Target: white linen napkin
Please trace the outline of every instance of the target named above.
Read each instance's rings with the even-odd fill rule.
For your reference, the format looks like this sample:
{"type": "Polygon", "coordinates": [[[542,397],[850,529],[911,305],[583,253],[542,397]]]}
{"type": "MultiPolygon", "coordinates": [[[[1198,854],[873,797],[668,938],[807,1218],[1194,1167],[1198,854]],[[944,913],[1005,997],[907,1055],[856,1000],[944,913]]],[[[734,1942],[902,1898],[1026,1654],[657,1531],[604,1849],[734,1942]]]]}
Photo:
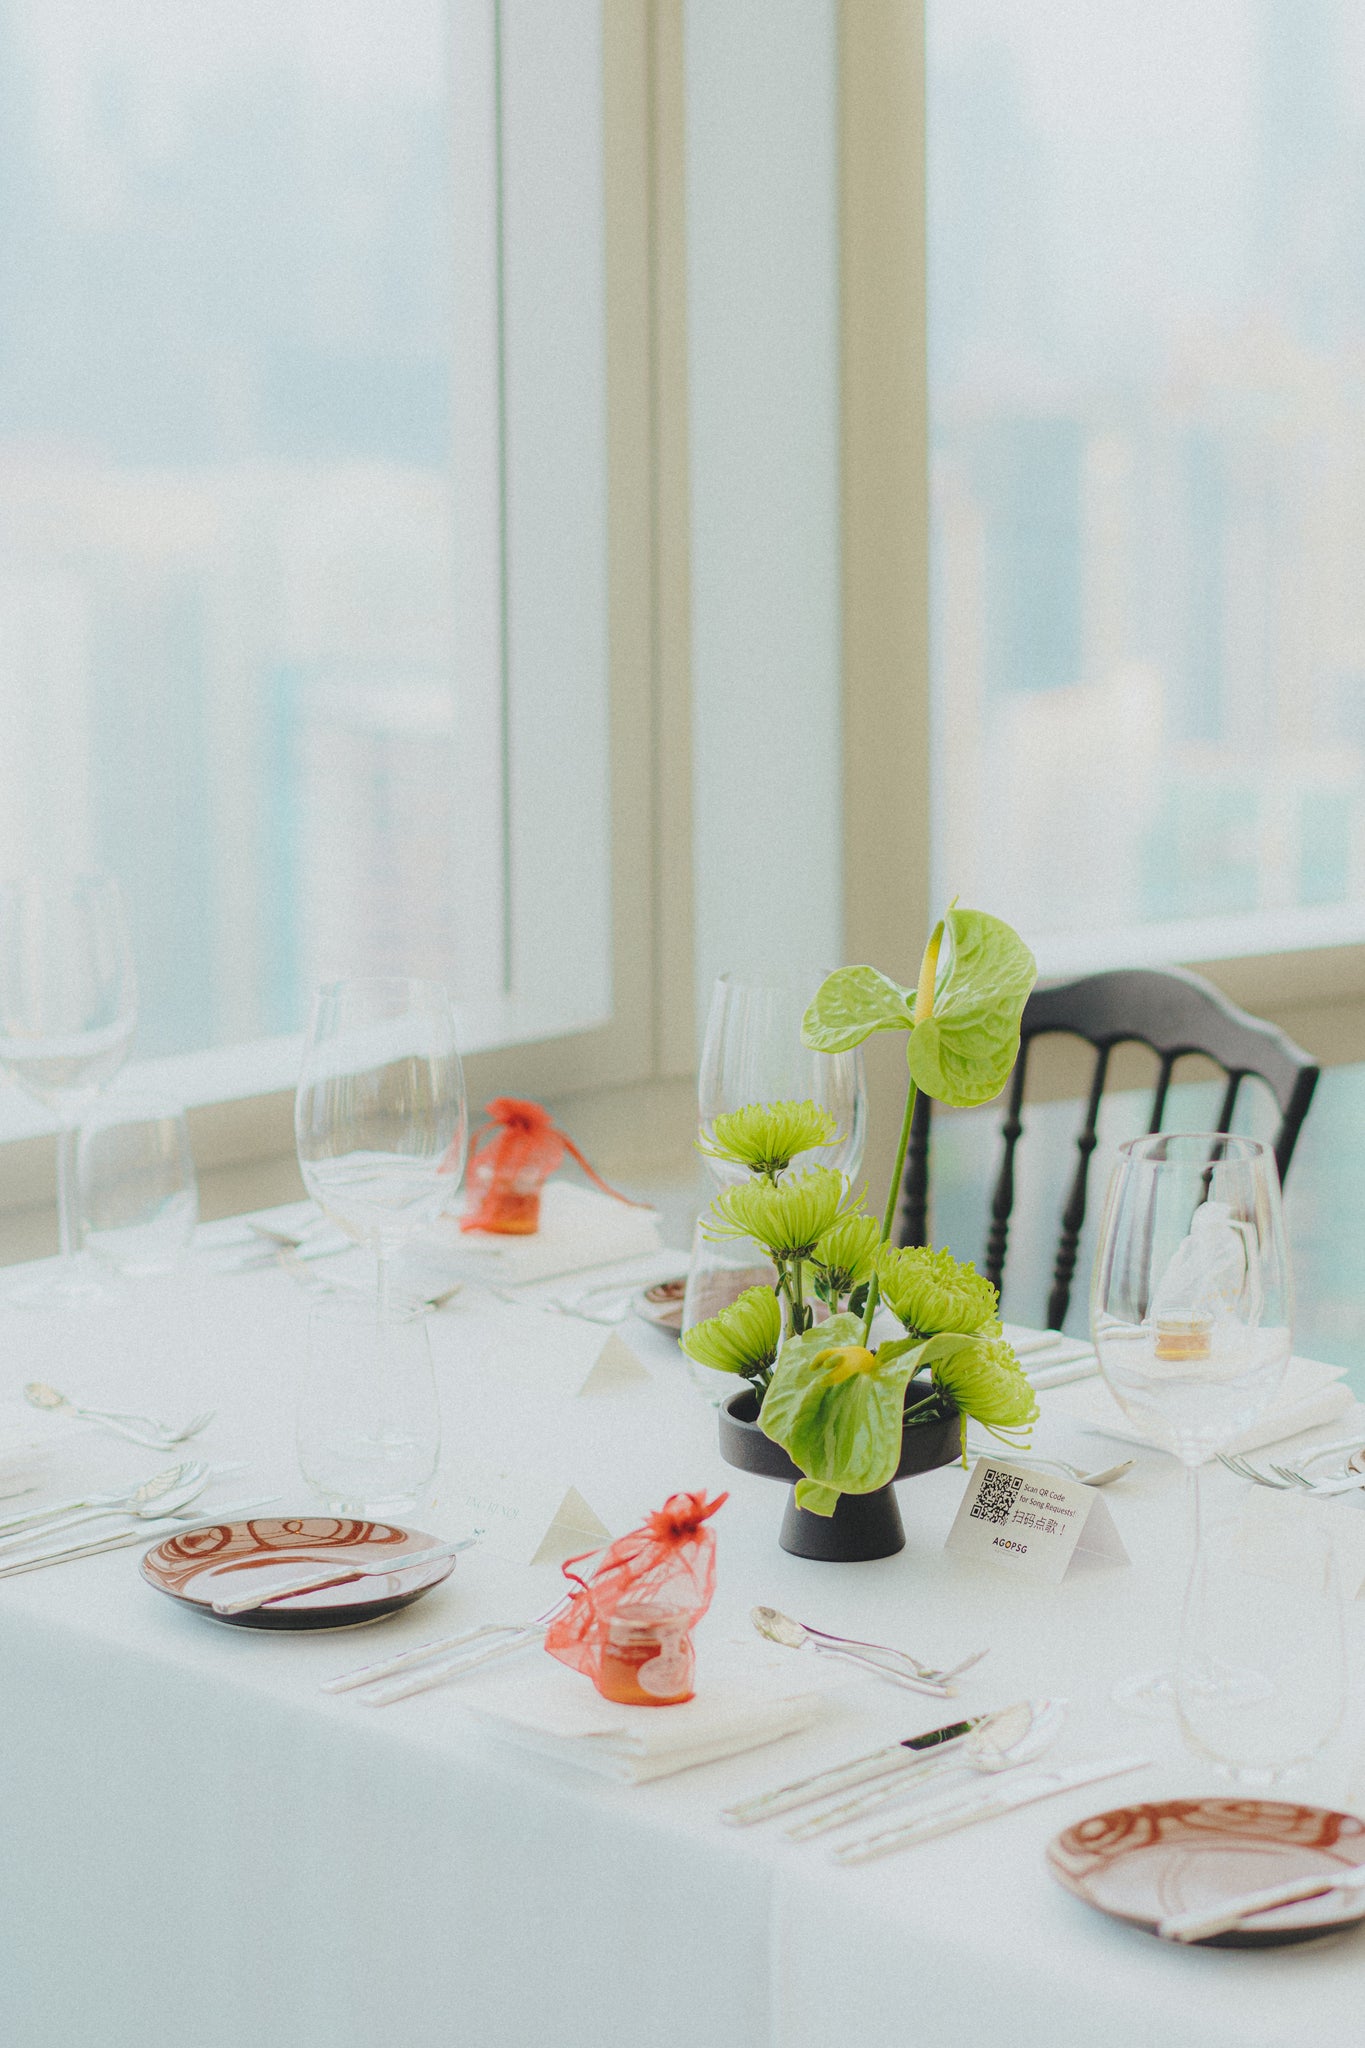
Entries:
{"type": "Polygon", "coordinates": [[[660,1250],[659,1218],[656,1211],[627,1205],[593,1189],[552,1178],[542,1193],[539,1231],[529,1236],[503,1236],[491,1233],[462,1231],[457,1217],[445,1217],[420,1241],[423,1260],[455,1277],[485,1281],[495,1285],[516,1286],[615,1263],[660,1250]]]}
{"type": "Polygon", "coordinates": [[[829,1691],[782,1692],[726,1679],[710,1682],[700,1673],[697,1697],[683,1704],[656,1708],[621,1706],[600,1697],[588,1678],[544,1655],[519,1669],[460,1688],[458,1703],[481,1720],[497,1737],[620,1782],[636,1784],[760,1747],[807,1726],[821,1714],[829,1691]]]}
{"type": "MultiPolygon", "coordinates": [[[[1229,1448],[1237,1453],[1248,1453],[1336,1419],[1354,1405],[1354,1395],[1345,1383],[1345,1369],[1302,1358],[1291,1358],[1281,1390],[1265,1415],[1237,1438],[1229,1448]]],[[[1159,1437],[1142,1429],[1125,1415],[1102,1380],[1056,1390],[1047,1396],[1046,1415],[1065,1417],[1088,1430],[1135,1444],[1160,1444],[1159,1437]]]]}

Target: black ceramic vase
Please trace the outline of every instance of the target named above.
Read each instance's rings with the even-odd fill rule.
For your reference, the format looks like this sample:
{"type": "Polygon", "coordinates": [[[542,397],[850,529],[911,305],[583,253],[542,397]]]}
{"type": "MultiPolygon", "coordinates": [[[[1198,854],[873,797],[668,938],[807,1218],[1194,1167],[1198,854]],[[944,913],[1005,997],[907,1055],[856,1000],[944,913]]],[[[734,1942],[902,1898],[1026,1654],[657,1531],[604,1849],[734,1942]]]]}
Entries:
{"type": "MultiPolygon", "coordinates": [[[[805,1512],[796,1505],[794,1486],[803,1476],[782,1447],[764,1435],[757,1425],[758,1395],[747,1385],[728,1399],[719,1412],[720,1449],[725,1461],[736,1468],[786,1482],[791,1488],[779,1537],[780,1547],[797,1556],[833,1562],[863,1561],[894,1555],[904,1547],[905,1537],[893,1482],[866,1494],[842,1494],[831,1517],[805,1512]]],[[[895,1479],[902,1479],[949,1464],[962,1454],[962,1423],[959,1413],[945,1419],[905,1427],[895,1479]]],[[[907,1387],[906,1406],[923,1399],[930,1390],[930,1381],[923,1377],[907,1387]]]]}

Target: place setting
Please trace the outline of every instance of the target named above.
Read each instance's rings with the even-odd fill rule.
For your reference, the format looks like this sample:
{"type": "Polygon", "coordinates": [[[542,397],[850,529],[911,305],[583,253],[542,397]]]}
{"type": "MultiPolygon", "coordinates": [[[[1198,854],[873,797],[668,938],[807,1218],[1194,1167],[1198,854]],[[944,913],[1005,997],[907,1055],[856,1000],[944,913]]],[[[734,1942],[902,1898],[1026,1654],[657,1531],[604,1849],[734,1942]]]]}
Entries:
{"type": "Polygon", "coordinates": [[[933,1019],[957,1015],[968,961],[974,998],[1017,1015],[1032,964],[1008,926],[954,907],[933,933],[917,990],[857,968],[818,983],[800,1016],[801,1069],[834,1093],[733,1101],[726,1033],[752,1044],[789,998],[761,984],[724,990],[698,1142],[713,1184],[685,1281],[650,1217],[599,1186],[564,1204],[553,1172],[573,1143],[535,1104],[493,1100],[462,1201],[469,1121],[452,1011],[432,984],[359,979],[318,993],[295,1102],[299,1162],[311,1206],[253,1223],[232,1299],[268,1304],[273,1271],[291,1276],[292,1370],[248,1459],[235,1461],[210,1388],[166,1414],[85,1399],[89,1376],[25,1381],[22,1403],[60,1461],[64,1444],[159,1457],[126,1481],[0,1514],[0,1579],[136,1548],[139,1589],[206,1639],[275,1636],[283,1675],[354,1724],[467,1730],[544,1768],[636,1788],[645,1803],[687,1784],[689,1806],[766,1854],[843,1873],[874,1865],[922,1884],[938,1841],[1055,1803],[1061,1825],[1035,1835],[1031,1880],[1170,1945],[1266,1946],[1322,1939],[1365,1919],[1365,1824],[1343,1810],[1279,1798],[1337,1739],[1347,1708],[1345,1587],[1365,1579],[1328,1522],[1347,1514],[1365,1441],[1329,1434],[1343,1412],[1338,1376],[1293,1369],[1291,1282],[1274,1158],[1259,1140],[1213,1133],[1157,1134],[1121,1145],[1101,1218],[1088,1342],[1001,1321],[997,1287],[945,1249],[893,1243],[893,1215],[918,1091],[953,1104],[988,1094],[1008,1072],[1009,1044],[967,1020],[943,1055],[933,1019]],[[1112,1674],[1081,1714],[1049,1677],[1049,1630],[1083,1626],[1097,1603],[1130,1601],[1153,1549],[1177,1557],[1164,1480],[1173,1460],[1188,1474],[1190,1574],[1167,1671],[1112,1674]],[[884,1208],[871,1212],[853,1185],[865,1122],[859,1047],[873,1029],[901,1032],[911,1053],[900,1146],[884,1208]],[[658,1467],[728,1469],[741,1517],[712,1483],[677,1485],[619,1531],[645,1430],[658,1467]],[[509,1242],[433,1292],[411,1284],[436,1229],[509,1242]],[[432,1626],[362,1655],[302,1654],[305,1638],[381,1628],[445,1589],[432,1626]],[[743,1758],[799,1743],[801,1768],[742,1771],[743,1758]],[[1132,1446],[1124,1456],[1060,1456],[1104,1435],[1132,1446]],[[292,1410],[292,1472],[283,1486],[276,1431],[292,1410]],[[1328,1441],[1283,1452],[1307,1412],[1328,1441]],[[1184,1797],[1192,1768],[1224,1789],[1184,1797]]]}

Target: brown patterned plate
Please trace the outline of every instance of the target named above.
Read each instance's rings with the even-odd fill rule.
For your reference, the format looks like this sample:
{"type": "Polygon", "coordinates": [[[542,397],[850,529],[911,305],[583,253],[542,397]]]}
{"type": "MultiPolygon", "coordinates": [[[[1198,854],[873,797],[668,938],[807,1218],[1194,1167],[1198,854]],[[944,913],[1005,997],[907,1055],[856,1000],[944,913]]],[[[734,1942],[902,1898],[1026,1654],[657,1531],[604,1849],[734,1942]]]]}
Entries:
{"type": "Polygon", "coordinates": [[[639,1291],[634,1298],[633,1307],[640,1317],[676,1336],[680,1335],[687,1282],[686,1275],[654,1284],[639,1291]]]}
{"type": "Polygon", "coordinates": [[[364,1520],[319,1516],[256,1519],[195,1528],[154,1545],[142,1558],[140,1571],[149,1584],[181,1603],[232,1626],[293,1631],[358,1627],[400,1610],[448,1577],[455,1564],[453,1556],[404,1571],[403,1553],[434,1546],[440,1539],[398,1526],[364,1520]],[[262,1586],[296,1577],[300,1567],[384,1560],[392,1556],[392,1572],[283,1599],[268,1606],[229,1616],[214,1613],[211,1602],[226,1586],[241,1587],[246,1573],[262,1586]]]}
{"type": "MultiPolygon", "coordinates": [[[[1100,1911],[1155,1933],[1159,1921],[1176,1913],[1214,1908],[1225,1900],[1293,1878],[1365,1861],[1365,1821],[1343,1812],[1283,1802],[1231,1797],[1179,1800],[1116,1809],[1082,1820],[1056,1836],[1046,1851],[1051,1873],[1071,1892],[1100,1911]]],[[[1365,1919],[1365,1893],[1329,1893],[1257,1915],[1254,1922],[1211,1938],[1203,1945],[1266,1946],[1314,1939],[1365,1919]]]]}

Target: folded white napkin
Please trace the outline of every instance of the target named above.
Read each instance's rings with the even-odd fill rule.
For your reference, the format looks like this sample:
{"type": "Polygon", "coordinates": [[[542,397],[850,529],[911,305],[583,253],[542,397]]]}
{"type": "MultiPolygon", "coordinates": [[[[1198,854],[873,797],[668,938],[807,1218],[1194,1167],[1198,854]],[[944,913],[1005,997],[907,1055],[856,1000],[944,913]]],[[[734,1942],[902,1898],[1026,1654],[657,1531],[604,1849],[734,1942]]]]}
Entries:
{"type": "Polygon", "coordinates": [[[421,1242],[423,1256],[453,1276],[513,1287],[625,1260],[661,1249],[657,1212],[620,1202],[593,1189],[552,1178],[542,1193],[539,1231],[529,1236],[506,1236],[481,1232],[461,1232],[458,1217],[444,1217],[421,1242]]]}
{"type": "Polygon", "coordinates": [[[492,1732],[523,1747],[624,1783],[640,1783],[759,1747],[806,1727],[821,1714],[828,1692],[783,1692],[725,1680],[710,1683],[700,1673],[697,1697],[680,1705],[656,1707],[619,1706],[600,1697],[586,1677],[544,1655],[520,1668],[460,1689],[458,1703],[479,1718],[492,1732]]]}
{"type": "MultiPolygon", "coordinates": [[[[1291,1358],[1283,1385],[1267,1413],[1229,1446],[1234,1452],[1248,1453],[1336,1419],[1354,1405],[1354,1397],[1344,1381],[1344,1369],[1301,1358],[1291,1358]]],[[[1087,1429],[1131,1443],[1148,1444],[1160,1442],[1125,1415],[1103,1381],[1091,1381],[1082,1385],[1057,1389],[1047,1396],[1047,1416],[1062,1416],[1087,1429]]]]}

